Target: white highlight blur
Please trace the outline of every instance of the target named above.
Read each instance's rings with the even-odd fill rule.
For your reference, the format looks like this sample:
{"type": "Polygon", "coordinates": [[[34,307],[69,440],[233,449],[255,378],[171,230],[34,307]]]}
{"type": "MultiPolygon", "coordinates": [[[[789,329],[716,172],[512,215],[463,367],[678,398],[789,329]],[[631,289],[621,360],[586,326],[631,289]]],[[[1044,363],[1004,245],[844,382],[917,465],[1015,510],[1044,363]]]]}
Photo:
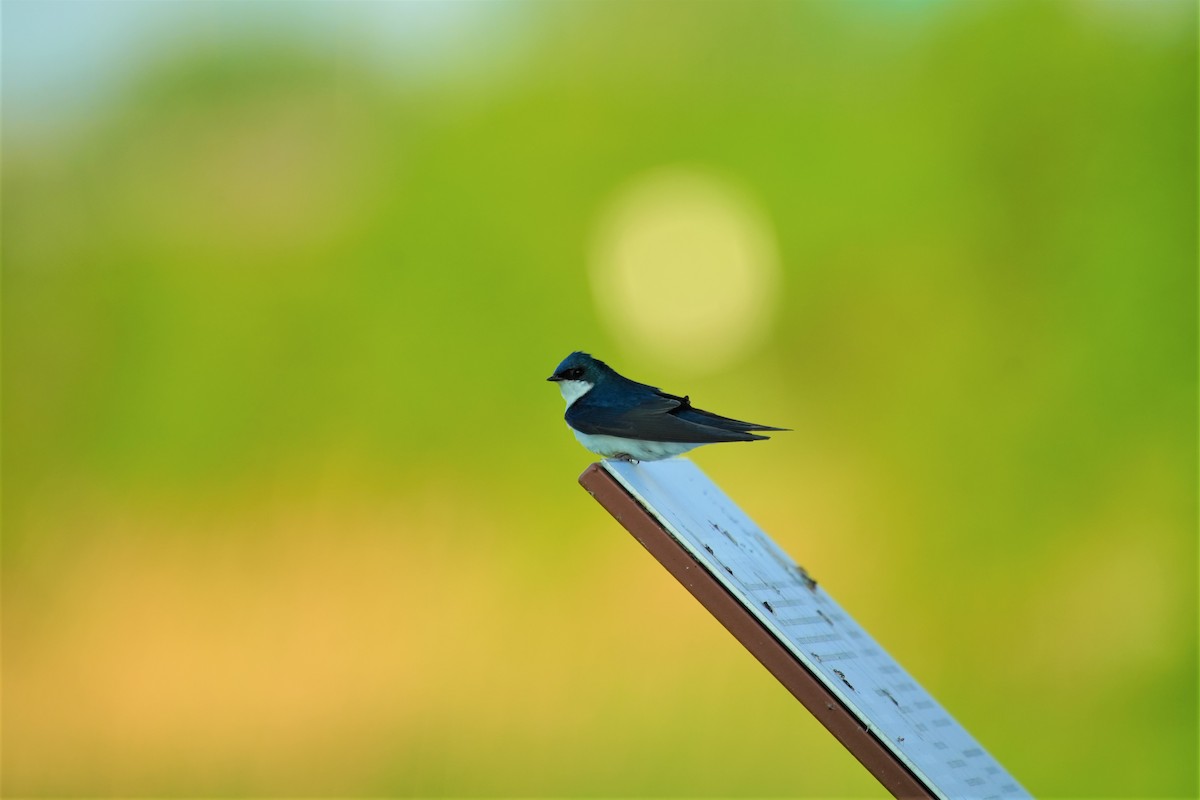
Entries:
{"type": "Polygon", "coordinates": [[[666,168],[639,175],[615,195],[597,222],[590,261],[590,274],[594,299],[610,333],[628,349],[697,373],[714,371],[745,355],[766,338],[775,312],[781,272],[775,238],[768,217],[746,193],[718,177],[692,169],[666,168]]]}

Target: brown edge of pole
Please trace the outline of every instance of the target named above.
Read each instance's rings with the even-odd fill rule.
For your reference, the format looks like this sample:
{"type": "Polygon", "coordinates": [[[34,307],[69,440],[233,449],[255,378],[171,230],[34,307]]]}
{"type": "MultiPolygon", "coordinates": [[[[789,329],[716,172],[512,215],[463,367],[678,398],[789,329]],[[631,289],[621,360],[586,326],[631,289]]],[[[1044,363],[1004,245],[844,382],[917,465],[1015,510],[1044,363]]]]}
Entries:
{"type": "Polygon", "coordinates": [[[579,483],[705,607],[746,649],[750,651],[851,754],[897,798],[932,798],[936,796],[873,734],[862,726],[850,711],[811,673],[665,529],[647,510],[598,463],[593,463],[579,476],[579,483]]]}

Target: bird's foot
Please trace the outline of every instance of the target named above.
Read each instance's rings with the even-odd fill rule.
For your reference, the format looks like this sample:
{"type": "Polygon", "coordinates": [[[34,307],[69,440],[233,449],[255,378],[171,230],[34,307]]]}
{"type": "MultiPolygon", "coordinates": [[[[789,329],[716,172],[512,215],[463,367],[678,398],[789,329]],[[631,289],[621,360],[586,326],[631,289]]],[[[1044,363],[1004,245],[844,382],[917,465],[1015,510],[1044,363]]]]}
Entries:
{"type": "Polygon", "coordinates": [[[633,464],[637,464],[640,462],[627,453],[617,453],[612,457],[616,460],[625,462],[633,464]]]}

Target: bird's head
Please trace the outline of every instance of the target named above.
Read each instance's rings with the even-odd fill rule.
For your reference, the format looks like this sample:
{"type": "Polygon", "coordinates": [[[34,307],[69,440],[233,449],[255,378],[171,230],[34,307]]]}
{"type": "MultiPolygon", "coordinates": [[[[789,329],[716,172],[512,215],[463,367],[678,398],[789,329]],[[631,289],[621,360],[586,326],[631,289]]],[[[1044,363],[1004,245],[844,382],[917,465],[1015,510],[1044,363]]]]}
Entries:
{"type": "Polygon", "coordinates": [[[566,357],[558,366],[553,374],[546,380],[556,382],[568,406],[589,391],[611,371],[605,363],[583,352],[577,351],[566,357]]]}

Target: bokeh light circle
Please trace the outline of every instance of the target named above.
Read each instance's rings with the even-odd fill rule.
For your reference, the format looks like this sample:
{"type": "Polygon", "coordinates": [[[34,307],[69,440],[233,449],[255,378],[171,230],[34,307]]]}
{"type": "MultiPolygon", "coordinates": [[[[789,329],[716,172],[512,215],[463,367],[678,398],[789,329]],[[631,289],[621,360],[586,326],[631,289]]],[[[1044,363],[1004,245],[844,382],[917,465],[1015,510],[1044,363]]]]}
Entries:
{"type": "Polygon", "coordinates": [[[745,191],[707,172],[682,168],[662,168],[638,176],[617,191],[597,221],[590,261],[591,284],[596,307],[609,332],[625,347],[696,373],[715,370],[748,353],[766,337],[773,319],[780,280],[778,250],[769,218],[745,191]]]}

